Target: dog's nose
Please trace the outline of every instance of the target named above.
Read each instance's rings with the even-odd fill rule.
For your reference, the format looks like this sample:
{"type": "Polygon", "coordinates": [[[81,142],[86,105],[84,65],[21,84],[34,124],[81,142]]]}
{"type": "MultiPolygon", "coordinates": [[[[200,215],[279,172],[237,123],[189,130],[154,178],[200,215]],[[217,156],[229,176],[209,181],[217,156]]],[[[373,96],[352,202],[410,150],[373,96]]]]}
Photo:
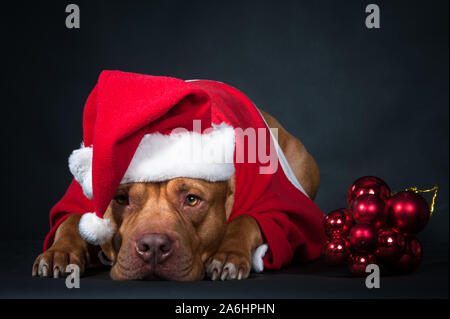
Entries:
{"type": "Polygon", "coordinates": [[[136,250],[141,259],[142,259],[146,262],[154,262],[158,264],[163,262],[171,255],[172,251],[172,241],[167,235],[158,233],[148,233],[141,236],[136,242],[136,250]]]}

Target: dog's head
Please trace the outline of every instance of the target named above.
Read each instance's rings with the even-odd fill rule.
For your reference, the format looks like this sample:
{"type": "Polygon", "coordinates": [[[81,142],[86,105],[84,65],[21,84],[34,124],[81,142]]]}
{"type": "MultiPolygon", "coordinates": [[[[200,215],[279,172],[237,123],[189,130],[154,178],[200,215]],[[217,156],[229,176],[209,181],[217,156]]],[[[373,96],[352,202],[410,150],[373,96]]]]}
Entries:
{"type": "Polygon", "coordinates": [[[116,231],[112,239],[102,246],[102,250],[109,259],[113,261],[111,275],[113,279],[123,280],[142,279],[199,280],[204,277],[206,261],[218,248],[224,235],[227,219],[231,211],[234,199],[234,178],[221,182],[208,182],[200,179],[182,178],[175,178],[165,182],[153,183],[133,183],[123,184],[119,186],[105,214],[105,218],[109,218],[115,227],[116,231]]]}

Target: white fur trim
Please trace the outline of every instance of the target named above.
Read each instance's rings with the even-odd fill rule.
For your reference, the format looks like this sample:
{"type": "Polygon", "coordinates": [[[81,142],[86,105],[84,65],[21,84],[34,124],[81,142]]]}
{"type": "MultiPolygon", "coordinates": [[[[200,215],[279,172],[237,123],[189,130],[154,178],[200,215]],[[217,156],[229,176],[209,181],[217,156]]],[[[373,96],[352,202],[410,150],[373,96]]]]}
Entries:
{"type": "Polygon", "coordinates": [[[143,137],[123,178],[121,183],[136,182],[158,182],[168,180],[177,177],[183,177],[203,179],[212,182],[226,180],[230,178],[234,173],[234,156],[235,140],[234,129],[228,125],[223,123],[219,125],[213,125],[213,129],[209,132],[202,134],[195,132],[186,131],[186,130],[168,135],[163,135],[159,133],[148,134],[143,137]]]}
{"type": "MultiPolygon", "coordinates": [[[[159,182],[178,177],[197,178],[213,182],[227,180],[234,174],[234,158],[235,140],[234,129],[228,125],[224,123],[213,126],[212,130],[203,134],[183,130],[167,135],[156,133],[144,135],[120,184],[134,182],[159,182]]],[[[74,177],[80,184],[86,197],[92,199],[92,160],[93,148],[82,145],[81,149],[74,150],[69,158],[69,168],[74,177]]]]}
{"type": "Polygon", "coordinates": [[[94,245],[102,245],[113,236],[114,232],[114,228],[109,219],[105,218],[100,218],[94,213],[86,213],[82,215],[79,224],[79,232],[82,238],[88,242],[94,245]]]}
{"type": "Polygon", "coordinates": [[[69,168],[76,181],[81,185],[84,194],[87,198],[92,199],[92,160],[93,152],[92,147],[84,147],[82,142],[81,148],[73,151],[68,160],[69,164],[69,168]]]}
{"type": "Polygon", "coordinates": [[[264,257],[266,253],[268,248],[268,244],[263,244],[258,247],[255,250],[252,256],[252,267],[253,271],[259,273],[263,271],[264,269],[263,257],[264,257]]]}

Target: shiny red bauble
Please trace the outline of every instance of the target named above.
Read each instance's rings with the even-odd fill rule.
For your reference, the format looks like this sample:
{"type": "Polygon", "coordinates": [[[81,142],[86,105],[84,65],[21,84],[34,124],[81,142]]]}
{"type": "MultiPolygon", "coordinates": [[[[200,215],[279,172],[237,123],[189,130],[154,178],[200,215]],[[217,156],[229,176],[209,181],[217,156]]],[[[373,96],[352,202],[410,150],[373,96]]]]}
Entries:
{"type": "Polygon", "coordinates": [[[368,253],[373,252],[375,248],[377,243],[377,231],[374,226],[367,224],[354,225],[350,231],[348,239],[352,249],[357,252],[362,253],[368,253]]]}
{"type": "Polygon", "coordinates": [[[384,201],[388,200],[391,194],[390,188],[388,186],[384,181],[377,177],[371,176],[365,176],[356,180],[350,187],[347,193],[347,202],[350,208],[354,199],[362,195],[367,194],[375,195],[384,201]]]}
{"type": "Polygon", "coordinates": [[[324,227],[326,235],[330,238],[339,237],[344,237],[348,235],[351,227],[352,227],[353,223],[350,210],[344,208],[335,210],[326,215],[324,219],[324,227]]]}
{"type": "Polygon", "coordinates": [[[386,222],[388,218],[388,210],[385,201],[375,195],[369,194],[364,194],[354,199],[352,203],[352,214],[354,221],[358,224],[369,224],[373,225],[377,228],[382,227],[386,222]]]}
{"type": "Polygon", "coordinates": [[[397,231],[391,228],[383,228],[378,232],[377,245],[374,255],[375,255],[377,262],[381,263],[390,264],[397,261],[404,254],[406,246],[406,241],[404,237],[397,231]]]}
{"type": "Polygon", "coordinates": [[[349,246],[348,242],[344,239],[340,238],[334,238],[326,242],[322,248],[322,257],[326,264],[333,266],[342,265],[346,262],[349,252],[349,246]]]}
{"type": "Polygon", "coordinates": [[[421,244],[418,239],[411,237],[412,238],[407,238],[406,243],[406,248],[404,253],[395,263],[391,265],[391,269],[399,273],[408,273],[416,269],[420,264],[422,260],[423,256],[423,250],[421,244]]]}
{"type": "Polygon", "coordinates": [[[359,277],[364,277],[368,275],[365,270],[366,270],[367,265],[376,263],[375,258],[373,255],[369,254],[352,254],[349,258],[347,263],[349,271],[350,271],[352,275],[359,277]]]}
{"type": "Polygon", "coordinates": [[[429,220],[430,214],[429,208],[427,203],[422,196],[410,191],[402,191],[391,197],[388,202],[389,216],[389,222],[397,229],[408,234],[415,234],[423,230],[429,220]]]}

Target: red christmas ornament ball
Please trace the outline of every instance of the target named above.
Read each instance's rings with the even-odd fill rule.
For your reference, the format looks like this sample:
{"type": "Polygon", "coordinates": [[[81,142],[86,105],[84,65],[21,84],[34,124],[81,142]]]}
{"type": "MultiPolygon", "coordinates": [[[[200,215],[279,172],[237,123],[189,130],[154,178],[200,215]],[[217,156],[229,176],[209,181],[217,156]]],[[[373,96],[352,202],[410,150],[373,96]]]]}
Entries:
{"type": "Polygon", "coordinates": [[[381,179],[377,177],[373,176],[365,176],[360,178],[353,182],[349,189],[347,193],[347,202],[350,208],[354,199],[360,196],[365,194],[369,194],[374,195],[380,198],[384,201],[388,200],[391,194],[389,186],[381,179]]]}
{"type": "Polygon", "coordinates": [[[342,209],[338,209],[331,212],[326,215],[324,219],[324,227],[326,235],[330,238],[339,237],[343,237],[347,236],[353,224],[350,210],[343,208],[342,209]]]}
{"type": "Polygon", "coordinates": [[[422,260],[423,256],[423,249],[421,244],[419,240],[413,237],[411,237],[406,239],[406,247],[405,252],[395,263],[391,265],[391,269],[399,273],[407,273],[411,272],[417,268],[420,264],[422,260]]]}
{"type": "Polygon", "coordinates": [[[374,226],[367,224],[360,224],[352,227],[350,231],[349,237],[349,242],[351,246],[356,252],[363,253],[368,253],[373,252],[375,248],[377,243],[377,232],[374,226]]]}
{"type": "Polygon", "coordinates": [[[390,264],[398,260],[403,254],[405,250],[406,246],[406,242],[404,237],[397,231],[391,228],[384,228],[379,231],[377,239],[377,246],[374,254],[378,262],[386,264],[390,264]]]}
{"type": "Polygon", "coordinates": [[[369,224],[373,225],[378,228],[382,227],[386,222],[388,218],[388,211],[387,207],[385,203],[382,199],[375,195],[369,194],[366,194],[359,196],[352,201],[352,208],[353,218],[357,224],[369,224]]]}
{"type": "Polygon", "coordinates": [[[348,242],[344,239],[340,238],[334,238],[326,242],[322,248],[322,257],[326,264],[332,266],[341,265],[345,264],[348,256],[349,250],[349,246],[348,242]]]}
{"type": "Polygon", "coordinates": [[[408,234],[416,234],[425,228],[430,216],[430,211],[427,202],[420,195],[410,191],[402,191],[391,197],[388,202],[389,220],[392,225],[399,230],[408,234]]]}
{"type": "Polygon", "coordinates": [[[367,265],[376,263],[375,262],[375,257],[371,254],[352,254],[349,258],[347,264],[348,264],[348,268],[351,274],[358,277],[364,277],[368,275],[365,271],[367,266],[367,265]]]}

